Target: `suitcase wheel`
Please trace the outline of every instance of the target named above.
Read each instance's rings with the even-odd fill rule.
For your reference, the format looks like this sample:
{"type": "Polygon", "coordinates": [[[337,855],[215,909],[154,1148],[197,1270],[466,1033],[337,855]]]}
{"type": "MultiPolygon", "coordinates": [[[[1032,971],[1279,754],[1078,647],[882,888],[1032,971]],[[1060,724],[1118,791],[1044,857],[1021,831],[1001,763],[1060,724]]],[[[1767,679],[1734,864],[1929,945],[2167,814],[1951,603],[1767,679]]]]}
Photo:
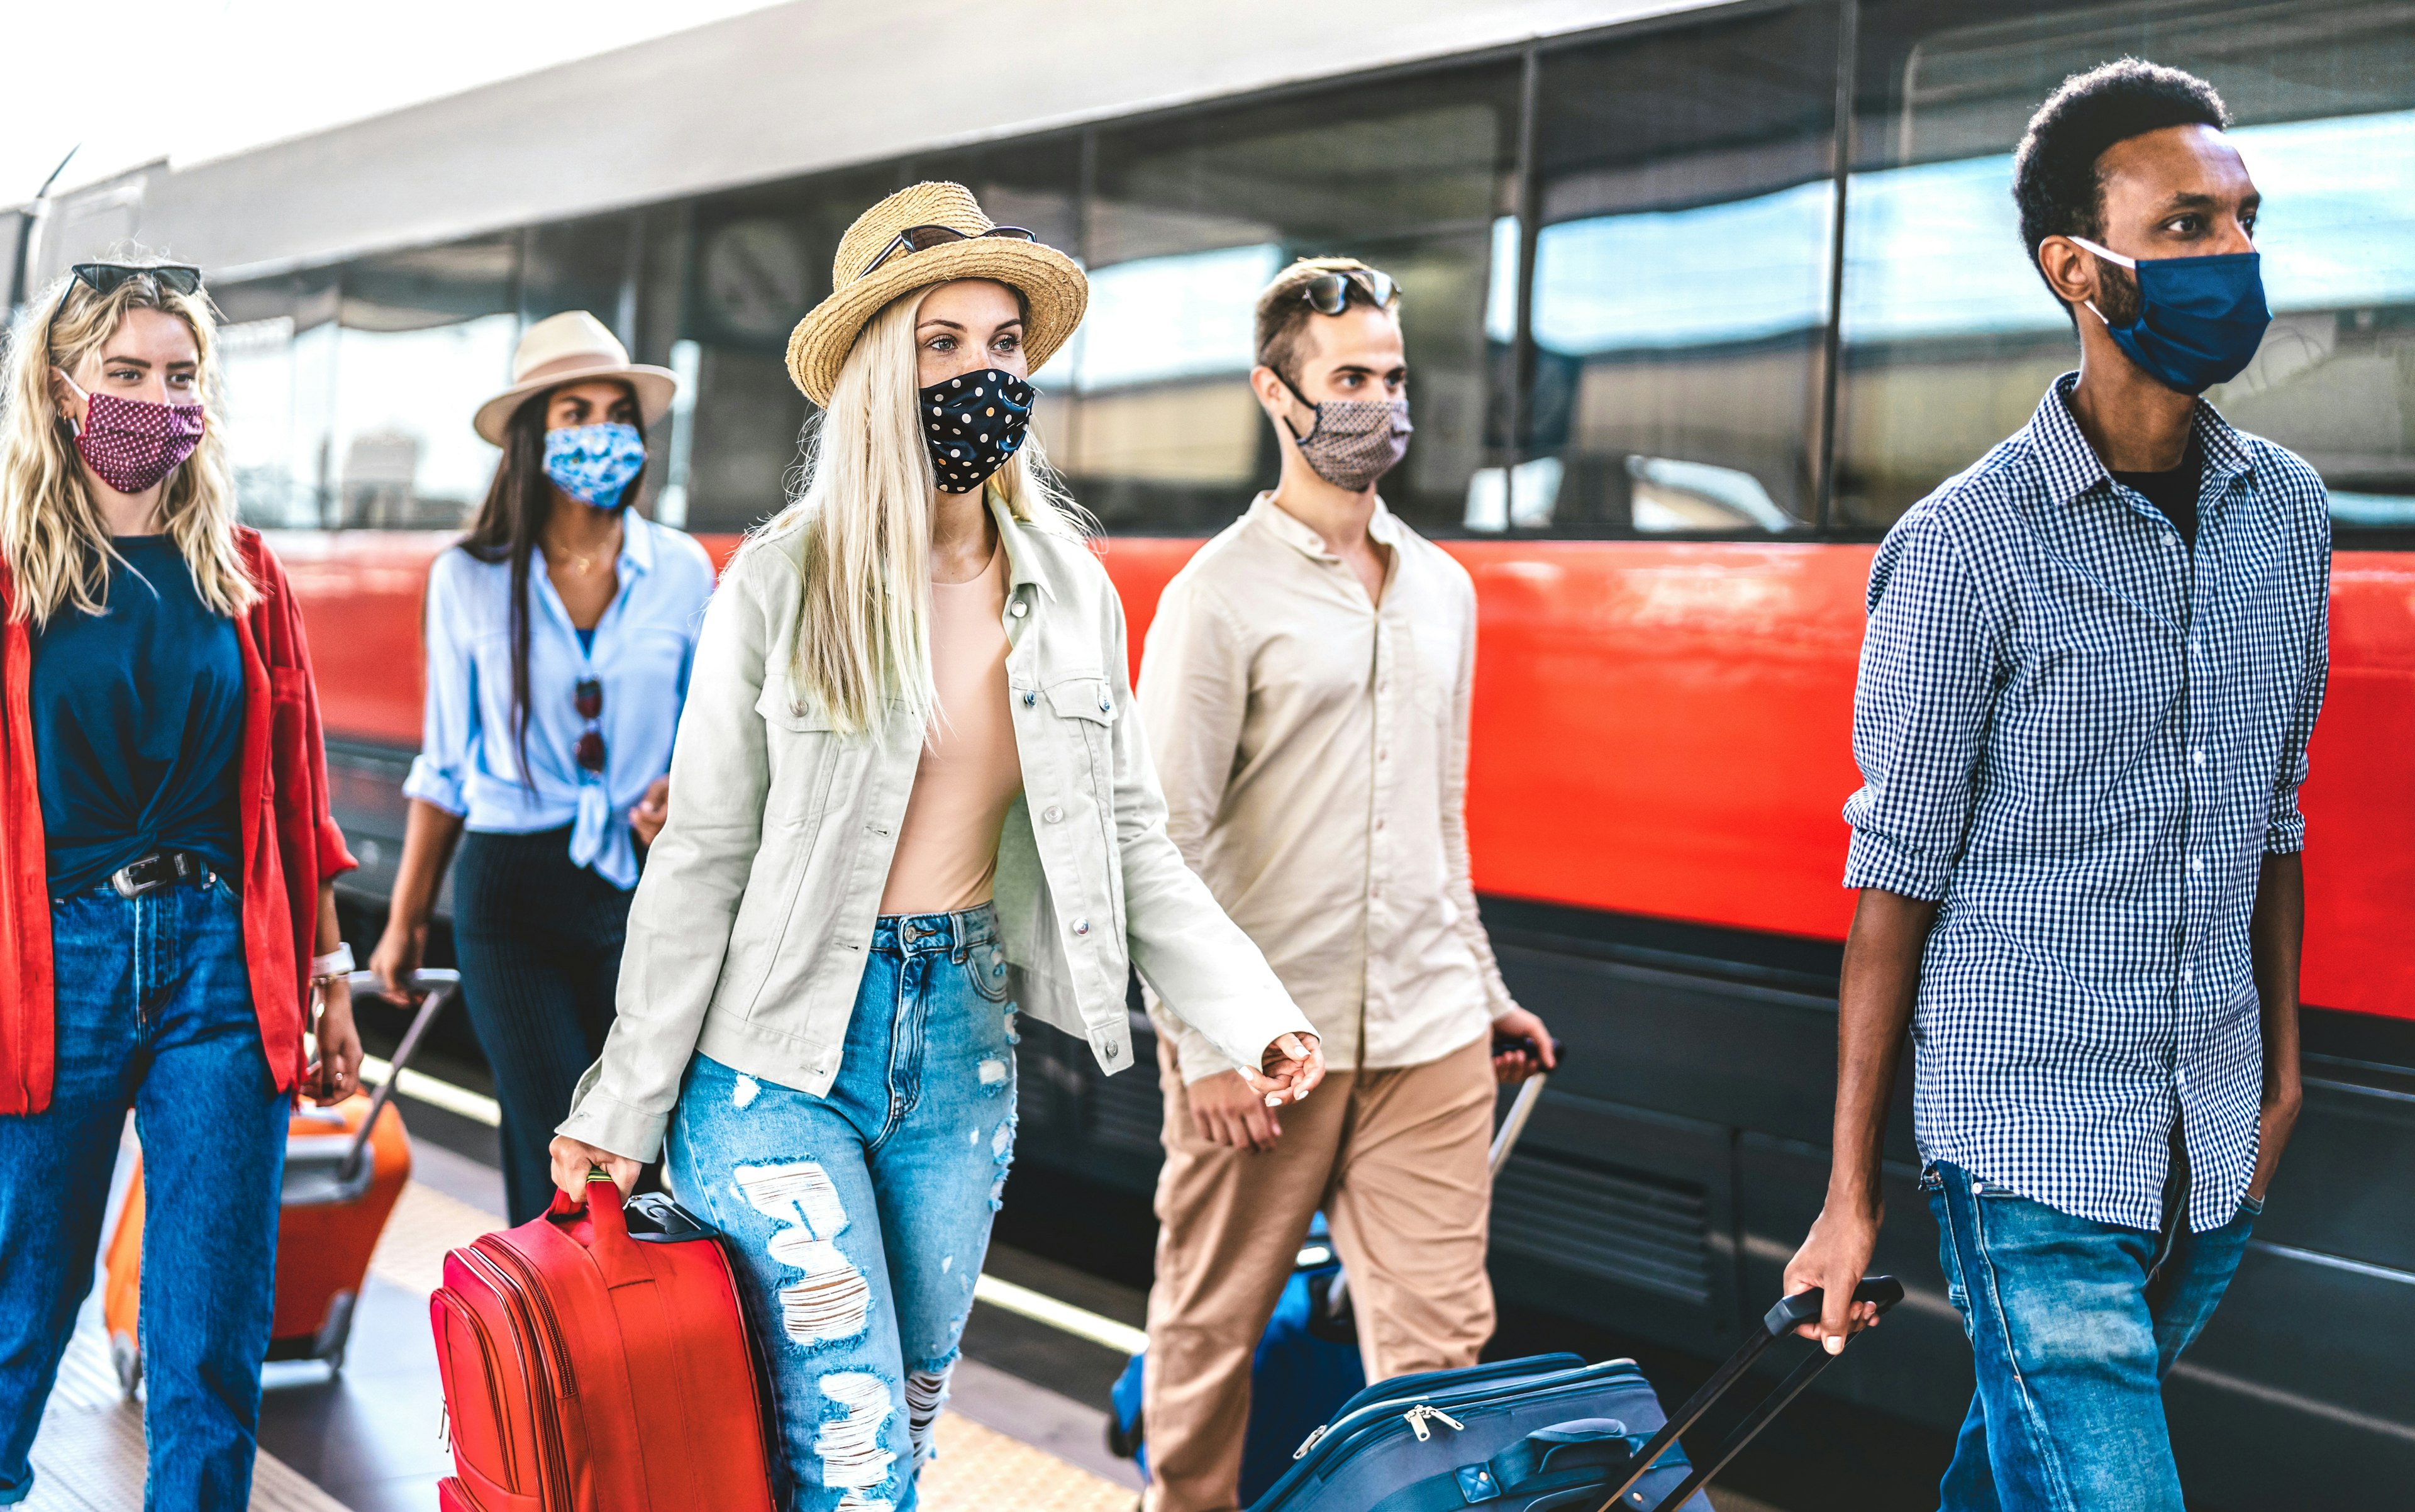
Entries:
{"type": "Polygon", "coordinates": [[[127,1400],[133,1401],[142,1375],[142,1357],[139,1345],[134,1339],[124,1333],[112,1332],[110,1342],[111,1360],[122,1392],[127,1400]]]}

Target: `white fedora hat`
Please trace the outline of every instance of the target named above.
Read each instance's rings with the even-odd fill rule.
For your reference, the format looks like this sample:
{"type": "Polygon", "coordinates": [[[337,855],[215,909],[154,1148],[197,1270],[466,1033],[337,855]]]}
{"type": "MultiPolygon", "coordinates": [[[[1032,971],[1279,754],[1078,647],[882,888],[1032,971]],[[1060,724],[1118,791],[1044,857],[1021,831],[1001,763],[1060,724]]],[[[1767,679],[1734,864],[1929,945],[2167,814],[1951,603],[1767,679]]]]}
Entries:
{"type": "Polygon", "coordinates": [[[678,388],[678,376],[665,367],[631,363],[623,344],[590,312],[574,309],[536,322],[522,334],[514,355],[512,385],[479,406],[472,422],[477,434],[493,444],[503,445],[505,428],[513,413],[529,397],[574,382],[608,379],[627,383],[635,393],[644,427],[651,427],[668,411],[678,388]]]}

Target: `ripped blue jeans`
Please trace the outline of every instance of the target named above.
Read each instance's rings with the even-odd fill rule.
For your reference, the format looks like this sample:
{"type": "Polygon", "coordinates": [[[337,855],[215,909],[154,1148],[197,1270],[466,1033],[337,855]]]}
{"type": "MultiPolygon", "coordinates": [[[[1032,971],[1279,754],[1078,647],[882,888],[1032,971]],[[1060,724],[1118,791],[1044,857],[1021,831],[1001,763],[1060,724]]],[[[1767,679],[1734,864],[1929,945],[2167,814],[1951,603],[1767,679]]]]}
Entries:
{"type": "Polygon", "coordinates": [[[957,1352],[1012,1154],[1015,1101],[1012,1013],[993,908],[878,919],[834,1084],[823,1098],[758,1080],[701,1055],[687,1070],[666,1146],[666,1174],[677,1200],[728,1236],[771,1373],[787,1469],[779,1505],[798,1512],[909,1512],[957,1352]]]}

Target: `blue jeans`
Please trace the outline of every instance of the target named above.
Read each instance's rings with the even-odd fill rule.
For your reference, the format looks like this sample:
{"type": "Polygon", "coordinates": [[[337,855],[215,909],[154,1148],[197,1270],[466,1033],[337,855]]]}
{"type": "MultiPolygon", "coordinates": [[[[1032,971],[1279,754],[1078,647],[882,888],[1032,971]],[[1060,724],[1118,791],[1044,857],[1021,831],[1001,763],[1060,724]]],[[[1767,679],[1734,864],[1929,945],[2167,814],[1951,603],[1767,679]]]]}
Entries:
{"type": "Polygon", "coordinates": [[[248,1505],[258,1420],[261,1365],[269,1340],[274,1297],[274,1258],[288,1113],[265,1061],[246,968],[239,904],[220,881],[123,898],[105,887],[52,904],[55,975],[55,1078],[51,1106],[37,1115],[0,1118],[0,1505],[23,1500],[33,1488],[28,1455],[79,1309],[91,1285],[112,1166],[129,1105],[143,1149],[147,1196],[140,1301],[149,1464],[146,1506],[239,1512],[248,1505]]]}
{"type": "Polygon", "coordinates": [[[1941,1161],[1922,1177],[1940,1229],[1942,1266],[1973,1347],[1977,1386],[1941,1490],[1943,1512],[2181,1512],[2183,1503],[2165,1415],[2160,1383],[2213,1313],[2235,1270],[2261,1204],[2250,1199],[2225,1226],[2203,1235],[2187,1232],[2184,1181],[2178,1174],[2165,1194],[2166,1228],[2152,1233],[2072,1217],[1941,1161]]]}
{"type": "Polygon", "coordinates": [[[835,1081],[824,1099],[757,1080],[701,1055],[687,1070],[666,1146],[666,1177],[679,1201],[728,1235],[770,1369],[785,1459],[783,1505],[802,1512],[854,1508],[911,1512],[918,1467],[927,1457],[1007,1174],[1015,1126],[1014,1032],[994,910],[986,906],[952,915],[883,916],[878,922],[835,1081]]]}

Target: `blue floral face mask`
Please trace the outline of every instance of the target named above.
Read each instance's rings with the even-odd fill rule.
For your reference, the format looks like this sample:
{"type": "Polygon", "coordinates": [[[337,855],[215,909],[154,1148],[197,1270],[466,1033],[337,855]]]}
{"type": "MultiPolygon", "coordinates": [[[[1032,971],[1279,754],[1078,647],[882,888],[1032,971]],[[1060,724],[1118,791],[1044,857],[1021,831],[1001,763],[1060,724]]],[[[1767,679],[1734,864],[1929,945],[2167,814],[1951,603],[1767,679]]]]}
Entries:
{"type": "Polygon", "coordinates": [[[601,423],[549,430],[546,435],[544,467],[548,475],[562,491],[596,508],[618,508],[624,504],[623,492],[646,464],[643,435],[634,427],[623,423],[601,423]]]}

